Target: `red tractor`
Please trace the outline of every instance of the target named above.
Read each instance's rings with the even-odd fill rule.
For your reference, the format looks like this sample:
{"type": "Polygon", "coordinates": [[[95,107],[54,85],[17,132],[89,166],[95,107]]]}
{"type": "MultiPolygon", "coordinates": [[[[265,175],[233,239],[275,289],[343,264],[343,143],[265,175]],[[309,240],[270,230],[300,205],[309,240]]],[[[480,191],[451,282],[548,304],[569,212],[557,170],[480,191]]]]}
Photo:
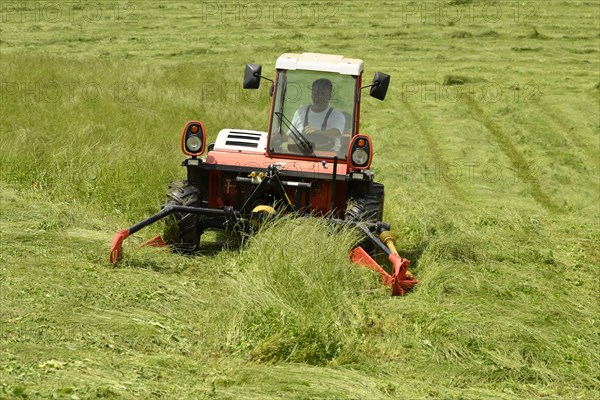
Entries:
{"type": "Polygon", "coordinates": [[[160,212],[132,227],[118,232],[112,243],[110,261],[116,263],[122,250],[122,240],[148,225],[168,216],[163,236],[150,239],[149,244],[168,245],[177,252],[194,253],[199,249],[201,236],[206,229],[252,230],[254,220],[290,212],[300,215],[322,216],[333,223],[355,226],[363,233],[365,239],[349,254],[354,262],[381,272],[383,282],[391,286],[393,295],[406,294],[417,282],[408,271],[409,261],[397,255],[389,225],[383,222],[384,186],[374,181],[374,175],[370,168],[374,147],[369,136],[359,133],[361,92],[370,87],[370,95],[380,100],[385,98],[390,79],[389,75],[377,71],[371,84],[362,86],[363,61],[336,55],[304,53],[300,54],[284,54],[277,59],[275,80],[263,77],[261,64],[247,64],[244,76],[244,89],[258,89],[262,78],[271,81],[271,106],[268,132],[237,129],[222,129],[214,142],[207,146],[205,127],[198,121],[187,122],[181,137],[182,152],[188,157],[181,163],[187,170],[187,180],[172,182],[168,187],[166,203],[160,212]],[[385,253],[392,264],[388,272],[371,257],[377,251],[385,253]]]}

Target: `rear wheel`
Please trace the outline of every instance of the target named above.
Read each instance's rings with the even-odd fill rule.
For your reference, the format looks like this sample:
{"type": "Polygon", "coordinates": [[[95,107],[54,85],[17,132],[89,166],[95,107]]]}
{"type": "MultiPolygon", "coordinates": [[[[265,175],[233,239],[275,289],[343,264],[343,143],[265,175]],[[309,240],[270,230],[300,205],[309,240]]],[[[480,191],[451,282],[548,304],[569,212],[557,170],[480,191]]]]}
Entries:
{"type": "MultiPolygon", "coordinates": [[[[198,251],[200,243],[200,238],[204,230],[201,216],[196,214],[176,212],[165,218],[165,226],[163,236],[164,241],[175,251],[181,253],[190,254],[198,251]]],[[[187,181],[176,181],[169,184],[166,199],[166,205],[174,205],[196,207],[201,207],[202,196],[200,188],[187,181]]]]}

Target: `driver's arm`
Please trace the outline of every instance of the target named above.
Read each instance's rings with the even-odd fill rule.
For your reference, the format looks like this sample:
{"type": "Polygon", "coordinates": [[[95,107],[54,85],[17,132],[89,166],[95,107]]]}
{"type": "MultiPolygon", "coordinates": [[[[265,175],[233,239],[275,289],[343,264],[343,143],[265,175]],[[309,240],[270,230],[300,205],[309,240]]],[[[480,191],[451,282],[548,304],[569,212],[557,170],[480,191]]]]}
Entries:
{"type": "MultiPolygon", "coordinates": [[[[296,110],[292,119],[292,124],[298,131],[302,133],[304,128],[303,123],[303,118],[301,117],[304,113],[305,107],[301,107],[296,110]]],[[[282,144],[282,149],[287,151],[287,144],[296,144],[292,137],[291,126],[286,133],[286,140],[282,144]]]]}
{"type": "Polygon", "coordinates": [[[307,126],[303,131],[304,134],[309,134],[316,133],[323,134],[329,136],[336,136],[341,134],[340,130],[336,128],[329,128],[324,130],[318,129],[313,126],[307,126]]]}
{"type": "MultiPolygon", "coordinates": [[[[303,106],[302,108],[297,109],[292,119],[292,124],[298,131],[302,132],[304,128],[302,118],[301,118],[303,106]]],[[[288,129],[287,134],[289,137],[291,134],[291,129],[292,128],[288,129]]]]}

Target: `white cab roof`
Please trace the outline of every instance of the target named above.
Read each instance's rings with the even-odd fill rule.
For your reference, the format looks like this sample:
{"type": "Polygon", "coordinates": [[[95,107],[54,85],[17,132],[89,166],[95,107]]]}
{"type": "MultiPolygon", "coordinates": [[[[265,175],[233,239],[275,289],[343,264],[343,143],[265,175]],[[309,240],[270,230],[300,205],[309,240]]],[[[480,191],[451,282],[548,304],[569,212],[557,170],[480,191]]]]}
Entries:
{"type": "Polygon", "coordinates": [[[276,65],[276,69],[294,70],[298,69],[303,70],[323,71],[330,72],[335,72],[346,75],[360,75],[363,70],[363,61],[359,59],[352,59],[337,55],[332,55],[313,53],[304,53],[300,54],[290,53],[282,54],[277,60],[276,65]]]}

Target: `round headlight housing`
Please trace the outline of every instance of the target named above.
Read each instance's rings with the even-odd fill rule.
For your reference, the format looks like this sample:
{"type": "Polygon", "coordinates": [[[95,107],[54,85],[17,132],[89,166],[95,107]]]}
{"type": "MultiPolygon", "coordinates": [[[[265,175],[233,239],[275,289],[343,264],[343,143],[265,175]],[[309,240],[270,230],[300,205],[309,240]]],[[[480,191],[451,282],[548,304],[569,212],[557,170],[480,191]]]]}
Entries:
{"type": "Polygon", "coordinates": [[[349,162],[349,166],[351,169],[360,170],[368,169],[370,166],[373,153],[372,144],[369,136],[362,134],[358,134],[353,136],[348,148],[347,158],[349,162]]]}
{"type": "Polygon", "coordinates": [[[359,148],[353,151],[351,157],[352,157],[352,161],[355,165],[359,166],[363,166],[367,164],[369,160],[369,154],[364,150],[359,148]]]}
{"type": "Polygon", "coordinates": [[[206,143],[206,136],[204,128],[201,122],[197,121],[191,121],[186,124],[183,130],[181,138],[181,149],[185,155],[195,158],[199,156],[204,152],[206,143]]]}
{"type": "Polygon", "coordinates": [[[202,139],[197,135],[190,135],[186,140],[185,142],[186,150],[191,153],[195,153],[199,152],[202,148],[202,143],[203,145],[202,139]]]}

